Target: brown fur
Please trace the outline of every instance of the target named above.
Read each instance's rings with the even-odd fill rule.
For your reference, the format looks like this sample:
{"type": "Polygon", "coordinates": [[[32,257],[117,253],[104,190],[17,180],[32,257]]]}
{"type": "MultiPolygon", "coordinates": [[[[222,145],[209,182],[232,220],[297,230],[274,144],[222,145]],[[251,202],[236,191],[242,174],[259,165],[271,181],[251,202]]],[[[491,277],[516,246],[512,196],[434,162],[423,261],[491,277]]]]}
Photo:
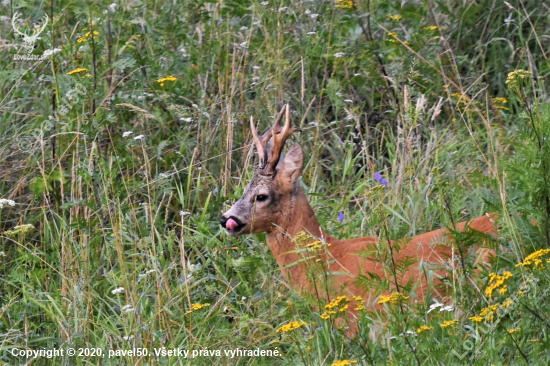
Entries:
{"type": "MultiPolygon", "coordinates": [[[[301,174],[303,165],[303,155],[299,144],[294,144],[272,175],[264,175],[257,170],[241,197],[222,217],[221,223],[225,227],[226,220],[233,219],[242,225],[235,231],[228,230],[228,235],[237,235],[266,232],[268,245],[272,251],[287,281],[300,290],[318,294],[325,300],[332,299],[342,291],[349,297],[360,296],[367,302],[367,306],[378,308],[375,295],[356,286],[356,281],[358,274],[373,273],[385,279],[392,278],[391,285],[395,292],[395,284],[391,269],[384,268],[384,263],[356,255],[362,250],[367,249],[369,245],[388,245],[377,238],[367,237],[345,240],[339,240],[327,234],[320,226],[313,210],[299,185],[298,179],[301,174]],[[302,258],[300,253],[288,253],[298,249],[293,239],[299,232],[306,232],[330,244],[328,248],[329,254],[325,260],[335,260],[329,267],[329,272],[344,272],[350,275],[332,275],[329,293],[318,293],[308,279],[306,261],[296,265],[302,258]]],[[[410,238],[406,241],[392,242],[394,249],[394,259],[396,263],[408,257],[415,261],[406,271],[398,283],[400,287],[411,280],[417,284],[416,295],[419,300],[423,300],[427,293],[428,283],[423,271],[417,263],[441,263],[453,257],[452,246],[444,240],[447,229],[440,229],[410,238]]],[[[494,217],[487,215],[470,221],[469,228],[485,233],[495,233],[494,217]]],[[[495,252],[479,248],[476,253],[479,260],[486,261],[495,252]]],[[[445,276],[447,271],[435,270],[436,275],[445,276]]],[[[466,221],[457,225],[458,230],[464,230],[466,221]]],[[[444,287],[439,293],[439,298],[447,295],[444,287]]],[[[433,285],[441,285],[440,281],[435,277],[433,285]]],[[[349,307],[351,313],[354,306],[353,301],[349,307]]],[[[387,296],[393,291],[388,291],[382,293],[387,296]]],[[[324,287],[320,283],[316,289],[324,287]]]]}

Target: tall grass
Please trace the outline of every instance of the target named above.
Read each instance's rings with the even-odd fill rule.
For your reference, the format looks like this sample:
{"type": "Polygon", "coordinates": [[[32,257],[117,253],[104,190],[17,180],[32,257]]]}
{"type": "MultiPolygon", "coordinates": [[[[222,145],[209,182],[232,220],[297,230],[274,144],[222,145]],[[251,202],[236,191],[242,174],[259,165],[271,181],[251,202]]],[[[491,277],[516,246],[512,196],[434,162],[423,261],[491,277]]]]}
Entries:
{"type": "MultiPolygon", "coordinates": [[[[1,4],[0,114],[0,198],[15,201],[0,208],[0,361],[9,364],[280,364],[329,365],[346,359],[365,364],[547,364],[549,312],[547,301],[547,256],[517,268],[530,254],[550,246],[549,157],[550,112],[547,102],[549,8],[534,1],[426,2],[346,1],[129,1],[5,2],[1,4]],[[265,128],[285,102],[290,102],[292,118],[304,131],[294,139],[304,147],[306,159],[302,185],[327,232],[341,238],[364,236],[406,238],[492,212],[498,212],[497,257],[489,272],[511,271],[507,292],[490,297],[485,291],[491,283],[488,269],[465,279],[452,265],[448,268],[453,290],[452,311],[428,311],[433,302],[417,303],[414,298],[381,311],[360,311],[359,332],[351,341],[343,323],[322,320],[318,302],[294,291],[284,280],[262,235],[229,239],[218,225],[219,216],[243,191],[256,165],[248,122],[251,115],[265,128]],[[176,356],[65,357],[28,359],[12,356],[11,349],[48,349],[69,347],[123,350],[132,348],[201,350],[278,349],[280,357],[200,357],[189,359],[176,356]],[[26,52],[10,21],[16,11],[22,12],[20,30],[28,30],[47,13],[50,20],[33,53],[54,52],[43,61],[14,61],[14,55],[26,52]],[[508,312],[494,315],[499,322],[484,333],[481,323],[469,319],[495,303],[508,312]],[[308,324],[292,332],[276,332],[282,324],[300,320],[308,324]],[[379,187],[373,176],[380,171],[389,183],[387,188],[379,187]],[[458,324],[441,327],[455,318],[458,324]]],[[[370,306],[390,279],[358,278],[370,292],[370,306]]],[[[474,240],[455,234],[459,245],[474,240]]],[[[384,255],[382,247],[372,249],[370,256],[384,255]]],[[[477,264],[468,256],[468,272],[477,264]]]]}

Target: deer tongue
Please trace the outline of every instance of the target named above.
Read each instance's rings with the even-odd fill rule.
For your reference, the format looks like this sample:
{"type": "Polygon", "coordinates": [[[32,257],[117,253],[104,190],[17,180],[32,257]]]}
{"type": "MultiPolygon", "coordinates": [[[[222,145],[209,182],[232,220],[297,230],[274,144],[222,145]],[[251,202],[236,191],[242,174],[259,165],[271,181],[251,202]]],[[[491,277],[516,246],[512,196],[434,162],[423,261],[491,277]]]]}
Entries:
{"type": "Polygon", "coordinates": [[[230,218],[230,219],[227,220],[226,224],[226,228],[230,230],[234,230],[238,228],[239,226],[239,224],[234,220],[230,218]]]}

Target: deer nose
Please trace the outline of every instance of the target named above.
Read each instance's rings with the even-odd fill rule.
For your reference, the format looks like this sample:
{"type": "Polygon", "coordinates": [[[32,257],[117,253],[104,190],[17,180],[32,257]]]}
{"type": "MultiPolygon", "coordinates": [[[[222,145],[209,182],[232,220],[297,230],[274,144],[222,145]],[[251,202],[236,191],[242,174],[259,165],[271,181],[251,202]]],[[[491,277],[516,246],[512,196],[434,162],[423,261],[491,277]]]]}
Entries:
{"type": "Polygon", "coordinates": [[[224,228],[226,228],[227,218],[226,218],[222,216],[220,219],[220,225],[224,228]]]}

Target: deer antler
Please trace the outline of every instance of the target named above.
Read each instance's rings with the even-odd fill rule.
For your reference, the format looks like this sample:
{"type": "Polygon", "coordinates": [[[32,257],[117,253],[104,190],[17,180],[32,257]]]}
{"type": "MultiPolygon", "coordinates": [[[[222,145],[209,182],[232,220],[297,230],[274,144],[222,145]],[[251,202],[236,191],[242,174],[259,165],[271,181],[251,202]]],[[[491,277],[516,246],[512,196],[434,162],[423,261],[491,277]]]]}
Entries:
{"type": "MultiPolygon", "coordinates": [[[[297,131],[301,131],[301,129],[290,125],[290,111],[288,103],[286,109],[285,123],[280,133],[276,135],[274,130],[272,130],[273,142],[273,149],[266,166],[262,173],[264,175],[270,175],[274,174],[277,165],[279,161],[282,150],[286,141],[293,133],[297,131]]],[[[276,124],[279,128],[280,127],[277,119],[276,124]]]]}
{"type": "Polygon", "coordinates": [[[37,36],[44,30],[48,23],[49,19],[48,15],[46,14],[45,14],[43,23],[41,27],[37,27],[33,32],[33,33],[32,37],[37,36]]]}
{"type": "Polygon", "coordinates": [[[19,31],[19,27],[16,27],[15,23],[18,19],[20,14],[18,11],[16,11],[12,18],[12,26],[15,32],[26,38],[27,37],[28,37],[26,33],[23,33],[19,31]]]}
{"type": "Polygon", "coordinates": [[[282,118],[284,112],[288,105],[285,105],[279,113],[275,121],[274,125],[267,130],[261,137],[259,137],[255,128],[252,115],[250,120],[254,143],[259,156],[259,168],[262,169],[266,168],[266,165],[268,160],[267,151],[267,145],[270,139],[273,135],[281,132],[282,128],[279,124],[280,119],[282,118]]]}

